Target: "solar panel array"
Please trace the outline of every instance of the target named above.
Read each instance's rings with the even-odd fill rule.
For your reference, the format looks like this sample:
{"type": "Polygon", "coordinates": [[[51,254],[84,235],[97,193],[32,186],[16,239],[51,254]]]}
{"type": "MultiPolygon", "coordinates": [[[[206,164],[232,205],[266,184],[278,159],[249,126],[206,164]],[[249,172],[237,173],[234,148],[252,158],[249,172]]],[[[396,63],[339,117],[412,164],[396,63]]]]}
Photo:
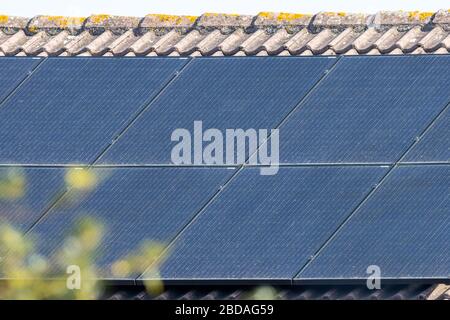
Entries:
{"type": "Polygon", "coordinates": [[[186,60],[158,59],[99,59],[101,60],[56,58],[46,60],[16,91],[0,108],[0,162],[8,164],[91,164],[130,121],[164,86],[186,60]]]}
{"type": "MultiPolygon", "coordinates": [[[[0,58],[0,221],[14,225],[36,244],[35,252],[54,261],[51,272],[57,273],[56,259],[69,234],[87,217],[103,222],[106,229],[94,259],[101,279],[136,281],[158,279],[178,283],[199,282],[278,283],[364,280],[369,266],[379,266],[382,279],[401,281],[424,279],[435,281],[449,278],[450,272],[450,218],[450,56],[427,56],[340,57],[168,58],[0,58]],[[250,129],[280,129],[279,170],[273,175],[261,175],[261,166],[244,162],[207,164],[195,162],[177,166],[171,160],[173,130],[185,129],[192,134],[192,143],[203,138],[203,133],[194,133],[194,121],[203,121],[203,130],[250,129]],[[135,252],[144,241],[162,244],[163,251],[151,260],[138,260],[138,267],[128,272],[118,272],[118,263],[135,252]]],[[[269,144],[270,139],[258,141],[255,151],[269,144]]],[[[65,256],[63,264],[73,264],[70,254],[65,256]]],[[[0,255],[8,261],[8,252],[0,251],[0,255]]]]}

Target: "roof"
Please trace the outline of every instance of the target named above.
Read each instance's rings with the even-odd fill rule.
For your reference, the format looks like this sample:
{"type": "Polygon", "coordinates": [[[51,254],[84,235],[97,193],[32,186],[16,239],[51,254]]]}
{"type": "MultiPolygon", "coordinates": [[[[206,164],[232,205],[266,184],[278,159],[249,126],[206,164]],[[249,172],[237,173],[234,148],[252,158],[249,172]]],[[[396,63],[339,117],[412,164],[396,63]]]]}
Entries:
{"type": "MultiPolygon", "coordinates": [[[[450,110],[448,72],[450,55],[419,56],[282,58],[250,59],[165,59],[21,58],[1,59],[0,89],[2,134],[2,173],[12,181],[12,198],[22,203],[18,206],[5,206],[1,211],[15,218],[22,214],[25,232],[31,236],[33,231],[45,236],[47,249],[55,252],[61,241],[55,241],[68,225],[67,221],[85,212],[117,223],[103,254],[112,263],[121,256],[120,246],[125,243],[127,252],[134,247],[134,242],[161,232],[174,259],[165,279],[184,284],[194,279],[194,285],[214,279],[214,272],[231,284],[225,286],[169,286],[157,297],[149,296],[141,285],[151,274],[115,276],[122,286],[113,288],[104,298],[113,299],[243,299],[253,290],[247,283],[279,283],[279,274],[295,285],[278,287],[278,299],[447,299],[449,286],[436,284],[448,279],[448,206],[449,164],[447,135],[450,110]],[[213,124],[217,117],[225,118],[224,126],[233,127],[233,118],[219,114],[229,104],[211,103],[210,96],[222,102],[232,95],[246,108],[226,110],[247,121],[245,127],[273,127],[257,121],[271,109],[275,127],[291,128],[292,150],[310,150],[317,158],[324,155],[299,146],[306,140],[331,154],[327,162],[302,158],[302,154],[292,153],[294,160],[285,163],[290,172],[278,175],[264,184],[259,181],[255,168],[240,166],[241,170],[213,173],[209,166],[208,180],[197,177],[189,166],[172,174],[164,161],[143,158],[142,167],[136,166],[136,159],[106,162],[107,174],[94,173],[91,179],[103,182],[92,194],[75,202],[79,190],[67,176],[73,163],[89,166],[101,165],[100,157],[130,137],[131,145],[140,146],[133,129],[148,137],[169,137],[163,131],[153,130],[152,123],[166,123],[166,129],[177,129],[182,118],[189,127],[197,115],[213,124]],[[340,133],[341,141],[356,141],[357,148],[344,150],[349,154],[355,153],[364,162],[338,161],[340,150],[322,147],[331,140],[338,121],[352,139],[359,130],[386,133],[405,141],[397,144],[376,136],[373,144],[381,147],[375,155],[388,150],[390,163],[368,160],[364,142],[371,139],[352,140],[340,133]],[[340,281],[353,280],[381,257],[385,279],[403,280],[404,284],[383,286],[381,291],[372,291],[340,281]],[[314,238],[315,248],[300,250],[301,237],[290,237],[292,251],[283,251],[284,239],[277,230],[287,230],[286,234],[307,234],[292,227],[299,220],[311,230],[320,225],[321,238],[314,238]],[[314,137],[320,129],[325,131],[323,140],[297,139],[294,133],[300,124],[314,137]],[[25,196],[14,196],[16,183],[26,176],[29,182],[25,196]],[[161,214],[163,223],[175,221],[178,226],[159,228],[158,215],[150,216],[147,212],[161,214]],[[318,219],[316,213],[332,211],[324,204],[332,206],[333,219],[318,219]],[[243,203],[257,209],[247,211],[249,219],[232,207],[244,208],[243,203]],[[57,144],[71,147],[58,161],[57,144]],[[70,158],[80,150],[87,155],[81,163],[70,158]],[[271,218],[279,209],[288,213],[285,219],[271,218]],[[279,97],[276,101],[261,98],[263,92],[279,97]],[[286,101],[286,88],[295,88],[295,94],[286,101]],[[223,254],[206,246],[230,248],[223,254]],[[203,251],[209,254],[201,263],[195,260],[203,251]],[[258,272],[264,276],[252,282],[247,280],[258,272]],[[184,277],[183,272],[199,272],[200,276],[184,277]],[[313,280],[319,284],[305,286],[303,280],[313,280]],[[181,100],[187,112],[179,114],[181,100]],[[177,252],[178,243],[189,244],[177,252]],[[334,222],[326,231],[324,221],[334,222]],[[301,251],[302,264],[294,256],[301,251]],[[317,270],[304,277],[302,271],[317,270]],[[49,161],[37,161],[43,154],[49,161]],[[331,202],[346,198],[348,203],[331,202]],[[223,245],[231,236],[234,243],[223,245]],[[395,211],[396,222],[388,216],[395,211]],[[210,93],[201,97],[197,90],[210,93]],[[181,193],[183,202],[174,201],[181,193]],[[28,200],[33,207],[27,214],[28,200]],[[13,171],[23,165],[24,172],[13,171]],[[186,210],[183,222],[179,213],[186,210]],[[69,206],[59,206],[69,199],[69,206]],[[340,270],[336,276],[329,269],[340,270]],[[347,108],[350,95],[353,103],[347,108]],[[403,240],[412,239],[411,246],[403,240]],[[108,122],[108,128],[98,126],[108,122]],[[234,287],[240,280],[243,286],[234,287]]],[[[149,150],[159,149],[137,147],[139,157],[149,150]]],[[[97,38],[115,29],[111,25],[109,30],[98,31],[97,38]]]]}
{"type": "MultiPolygon", "coordinates": [[[[277,287],[273,288],[275,293],[273,299],[292,300],[381,300],[385,299],[402,300],[446,300],[450,299],[450,291],[449,286],[443,285],[411,284],[407,285],[398,285],[384,286],[379,290],[369,290],[365,287],[357,286],[332,286],[328,285],[316,286],[299,286],[277,287]]],[[[103,299],[116,300],[146,300],[150,299],[159,300],[237,300],[248,299],[252,297],[257,289],[254,287],[234,287],[230,286],[214,287],[166,287],[164,291],[156,295],[151,295],[147,293],[144,287],[138,286],[119,286],[117,287],[110,287],[103,296],[103,299]]]]}
{"type": "Polygon", "coordinates": [[[450,50],[450,10],[441,10],[435,13],[419,12],[379,12],[375,14],[353,14],[330,12],[322,12],[314,15],[264,12],[255,16],[206,13],[198,17],[194,16],[148,15],[144,17],[126,17],[103,15],[94,15],[87,18],[81,18],[54,16],[38,16],[31,18],[0,16],[0,55],[14,56],[198,56],[309,55],[362,54],[422,54],[426,53],[447,54],[450,50]]]}

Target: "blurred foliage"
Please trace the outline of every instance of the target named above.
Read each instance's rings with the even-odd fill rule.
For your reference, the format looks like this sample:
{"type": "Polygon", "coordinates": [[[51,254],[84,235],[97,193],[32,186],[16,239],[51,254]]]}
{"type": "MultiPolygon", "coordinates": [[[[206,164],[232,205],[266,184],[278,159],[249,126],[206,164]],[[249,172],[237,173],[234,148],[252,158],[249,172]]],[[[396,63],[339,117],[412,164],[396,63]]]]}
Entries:
{"type": "Polygon", "coordinates": [[[276,289],[270,286],[262,286],[253,290],[250,294],[248,298],[252,300],[274,300],[278,299],[278,293],[276,289]]]}
{"type": "MultiPolygon", "coordinates": [[[[98,280],[101,276],[95,263],[99,257],[97,253],[107,231],[102,224],[91,218],[87,217],[75,223],[71,231],[61,243],[59,248],[54,256],[48,257],[38,254],[37,246],[38,242],[9,225],[0,226],[0,252],[2,256],[0,260],[0,299],[99,299],[103,293],[102,282],[98,280]],[[77,283],[77,269],[81,274],[77,283]]],[[[163,244],[151,241],[144,241],[136,251],[116,261],[110,265],[110,273],[116,278],[136,277],[145,271],[148,279],[144,283],[149,295],[156,295],[165,290],[159,272],[159,267],[168,255],[163,244]]],[[[94,170],[87,168],[71,168],[66,171],[64,178],[66,187],[70,195],[64,199],[62,205],[76,205],[85,196],[94,190],[100,182],[101,178],[94,170]]],[[[8,168],[0,171],[0,199],[17,200],[24,196],[26,189],[26,176],[23,170],[8,168]]],[[[265,286],[257,288],[249,293],[248,299],[261,300],[271,300],[279,298],[275,288],[265,286]]],[[[102,171],[102,180],[108,175],[102,171]]]]}
{"type": "Polygon", "coordinates": [[[1,170],[0,177],[0,199],[13,200],[20,198],[25,194],[26,181],[24,173],[20,169],[16,168],[9,168],[5,170],[1,170]]]}
{"type": "Polygon", "coordinates": [[[164,289],[163,283],[160,276],[159,271],[159,266],[163,263],[169,253],[163,249],[165,248],[161,243],[149,242],[144,242],[142,247],[140,253],[130,260],[137,264],[142,265],[146,265],[150,267],[146,270],[146,274],[151,275],[151,279],[145,280],[144,283],[148,293],[152,295],[156,295],[162,293],[164,289]]]}
{"type": "Polygon", "coordinates": [[[94,171],[87,168],[71,168],[67,170],[65,177],[65,181],[68,187],[68,188],[77,190],[82,191],[89,191],[95,188],[98,182],[98,178],[94,171]]]}
{"type": "MultiPolygon", "coordinates": [[[[98,256],[97,249],[101,244],[104,233],[104,229],[101,224],[89,218],[85,218],[75,224],[72,232],[66,237],[57,253],[54,257],[45,257],[35,252],[35,242],[10,226],[1,226],[0,231],[0,252],[6,252],[6,257],[0,261],[0,274],[3,280],[0,281],[0,299],[96,299],[100,297],[103,289],[95,262],[98,256]],[[80,287],[75,289],[68,288],[68,282],[73,275],[65,273],[69,265],[78,267],[81,273],[80,287]]],[[[143,272],[146,266],[152,265],[153,270],[157,270],[157,263],[162,255],[164,248],[163,244],[152,242],[144,242],[137,251],[111,264],[111,272],[114,277],[121,278],[136,276],[143,272]]],[[[157,294],[163,291],[163,283],[158,278],[145,284],[149,294],[157,294]]]]}
{"type": "MultiPolygon", "coordinates": [[[[89,217],[77,221],[73,226],[72,230],[61,243],[55,255],[48,257],[39,254],[37,247],[38,242],[9,225],[0,225],[0,252],[2,256],[0,262],[0,299],[96,299],[102,296],[102,283],[99,279],[99,270],[95,263],[99,257],[98,250],[102,243],[106,231],[103,224],[89,217]],[[77,270],[79,270],[79,283],[77,287],[77,270]]],[[[164,246],[158,242],[144,241],[136,251],[111,264],[110,270],[113,276],[120,278],[139,276],[148,265],[157,274],[158,265],[162,261],[164,246]]],[[[85,193],[93,190],[99,182],[99,178],[93,170],[82,168],[71,168],[66,171],[65,178],[66,187],[71,191],[85,193]]],[[[24,195],[26,184],[25,174],[19,170],[8,170],[0,173],[0,198],[17,199],[24,195]]],[[[158,279],[145,284],[150,294],[157,294],[163,290],[163,283],[158,279]]]]}

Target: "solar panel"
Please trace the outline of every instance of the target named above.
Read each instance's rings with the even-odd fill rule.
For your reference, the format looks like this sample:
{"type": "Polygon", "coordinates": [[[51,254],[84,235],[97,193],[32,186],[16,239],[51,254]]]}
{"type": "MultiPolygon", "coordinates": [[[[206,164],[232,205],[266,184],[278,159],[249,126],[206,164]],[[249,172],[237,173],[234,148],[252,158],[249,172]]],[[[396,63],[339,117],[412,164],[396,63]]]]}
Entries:
{"type": "Polygon", "coordinates": [[[450,109],[447,109],[437,121],[433,125],[430,129],[411,151],[406,156],[403,162],[450,162],[450,109]]]}
{"type": "Polygon", "coordinates": [[[450,165],[432,165],[414,166],[397,167],[382,185],[351,219],[315,260],[299,275],[298,280],[313,279],[359,279],[368,277],[367,268],[372,265],[380,267],[381,278],[409,279],[413,278],[448,279],[450,272],[450,254],[448,247],[450,240],[450,165]]]}
{"type": "Polygon", "coordinates": [[[413,144],[415,140],[441,111],[450,100],[450,83],[449,78],[450,56],[425,56],[367,57],[344,57],[337,63],[336,67],[280,129],[280,162],[285,163],[394,163],[413,144]]]}
{"type": "MultiPolygon", "coordinates": [[[[167,244],[194,216],[231,176],[234,171],[226,168],[116,168],[105,168],[92,171],[99,183],[92,191],[81,194],[74,189],[33,228],[29,236],[38,239],[38,247],[37,252],[51,259],[61,248],[64,239],[71,231],[75,229],[82,218],[88,217],[96,220],[105,225],[106,230],[104,238],[99,248],[95,262],[99,268],[100,276],[108,278],[114,278],[111,268],[116,261],[127,258],[129,254],[137,253],[140,244],[145,241],[151,241],[162,244],[167,244]]],[[[73,261],[67,261],[67,265],[73,264],[73,261]]],[[[141,272],[148,266],[143,265],[141,272]]]]}
{"type": "MultiPolygon", "coordinates": [[[[274,176],[261,176],[258,168],[247,168],[240,172],[237,176],[192,224],[180,235],[159,271],[163,279],[168,280],[260,280],[269,279],[273,281],[291,280],[299,269],[343,221],[387,171],[385,167],[284,167],[274,176]]],[[[140,279],[153,279],[155,277],[149,270],[140,279]]]]}
{"type": "Polygon", "coordinates": [[[18,84],[22,81],[32,72],[33,68],[37,66],[42,60],[41,58],[2,58],[0,61],[0,101],[2,101],[15,89],[18,84]]]}
{"type": "Polygon", "coordinates": [[[151,107],[113,146],[99,162],[106,164],[171,164],[171,150],[175,143],[171,142],[171,135],[174,130],[179,128],[188,129],[193,136],[194,120],[202,121],[204,131],[211,128],[219,129],[224,136],[226,129],[273,129],[295,106],[324,73],[337,59],[318,57],[310,58],[278,58],[215,58],[195,59],[183,72],[180,76],[151,107]]]}
{"type": "Polygon", "coordinates": [[[98,59],[86,58],[67,59],[63,58],[48,58],[33,75],[0,109],[0,163],[19,164],[88,164],[93,161],[114,137],[143,106],[143,104],[154,96],[168,80],[187,61],[180,59],[114,59],[102,58],[98,59]]]}
{"type": "Polygon", "coordinates": [[[53,202],[60,196],[65,189],[64,174],[64,169],[4,167],[0,169],[0,224],[9,224],[13,227],[23,232],[29,229],[39,218],[50,205],[53,202]]]}

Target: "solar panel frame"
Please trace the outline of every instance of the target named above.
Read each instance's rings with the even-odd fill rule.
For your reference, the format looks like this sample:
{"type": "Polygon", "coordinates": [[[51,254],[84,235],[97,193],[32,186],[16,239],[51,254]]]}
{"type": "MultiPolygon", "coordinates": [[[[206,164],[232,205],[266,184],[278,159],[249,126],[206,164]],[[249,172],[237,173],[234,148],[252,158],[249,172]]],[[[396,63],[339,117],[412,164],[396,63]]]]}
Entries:
{"type": "Polygon", "coordinates": [[[203,130],[214,128],[221,130],[225,137],[225,129],[274,129],[282,120],[326,73],[338,59],[334,57],[304,57],[295,59],[291,57],[264,58],[252,57],[244,59],[228,57],[223,59],[213,58],[195,59],[183,72],[136,122],[105,154],[98,162],[103,165],[171,165],[171,150],[175,143],[170,140],[174,130],[182,128],[193,131],[194,121],[199,120],[203,121],[203,130]],[[148,150],[145,154],[142,150],[148,150]]]}
{"type": "Polygon", "coordinates": [[[0,225],[7,224],[23,233],[27,231],[34,225],[49,206],[60,197],[66,189],[64,178],[65,170],[60,168],[33,168],[11,167],[0,167],[0,225]]]}
{"type": "Polygon", "coordinates": [[[0,108],[3,108],[2,104],[27,77],[29,77],[37,66],[44,61],[44,59],[35,57],[31,58],[23,57],[3,57],[0,60],[0,108]]]}
{"type": "Polygon", "coordinates": [[[402,160],[401,163],[418,163],[422,162],[431,163],[450,163],[450,103],[442,114],[433,124],[427,132],[408,153],[402,160]]]}
{"type": "Polygon", "coordinates": [[[78,58],[70,59],[53,57],[46,60],[0,109],[0,162],[6,164],[43,165],[90,165],[112,141],[167,84],[189,60],[184,58],[175,59],[147,58],[120,59],[112,58],[78,58]]]}
{"type": "Polygon", "coordinates": [[[311,263],[294,280],[299,283],[337,281],[341,283],[365,282],[370,274],[366,272],[370,265],[379,266],[381,283],[420,281],[436,282],[449,280],[450,255],[448,251],[450,220],[448,214],[450,210],[450,165],[428,165],[406,165],[395,168],[386,180],[311,263]]]}
{"type": "MultiPolygon", "coordinates": [[[[166,244],[172,240],[198,212],[220,189],[235,172],[235,168],[93,168],[91,172],[96,175],[99,183],[94,190],[80,193],[76,190],[69,190],[68,194],[51,209],[32,229],[26,236],[30,239],[35,239],[36,253],[48,258],[52,261],[71,231],[78,226],[82,218],[88,217],[105,225],[104,238],[96,252],[95,261],[99,279],[132,281],[139,275],[134,273],[124,276],[114,275],[112,271],[113,263],[126,258],[131,254],[136,254],[143,241],[151,241],[158,244],[166,244]]],[[[55,264],[51,266],[50,274],[59,274],[55,264]]],[[[148,265],[142,265],[140,273],[146,269],[148,265]]],[[[74,264],[67,260],[67,265],[74,264]]]]}
{"type": "MultiPolygon", "coordinates": [[[[187,284],[195,282],[208,283],[269,283],[273,284],[290,282],[300,268],[314,253],[379,181],[389,168],[383,167],[311,167],[282,167],[275,176],[260,176],[258,168],[244,168],[177,239],[168,250],[170,254],[166,257],[158,271],[161,277],[166,283],[187,284]],[[319,185],[322,181],[325,187],[319,185]]],[[[136,280],[146,281],[158,279],[150,269],[136,280]]]]}
{"type": "Polygon", "coordinates": [[[392,164],[399,160],[400,156],[414,143],[416,139],[445,107],[450,99],[450,84],[446,65],[450,65],[450,56],[401,56],[361,57],[343,57],[333,70],[310,95],[298,110],[294,112],[280,128],[280,136],[284,137],[280,147],[280,164],[392,164]]]}

